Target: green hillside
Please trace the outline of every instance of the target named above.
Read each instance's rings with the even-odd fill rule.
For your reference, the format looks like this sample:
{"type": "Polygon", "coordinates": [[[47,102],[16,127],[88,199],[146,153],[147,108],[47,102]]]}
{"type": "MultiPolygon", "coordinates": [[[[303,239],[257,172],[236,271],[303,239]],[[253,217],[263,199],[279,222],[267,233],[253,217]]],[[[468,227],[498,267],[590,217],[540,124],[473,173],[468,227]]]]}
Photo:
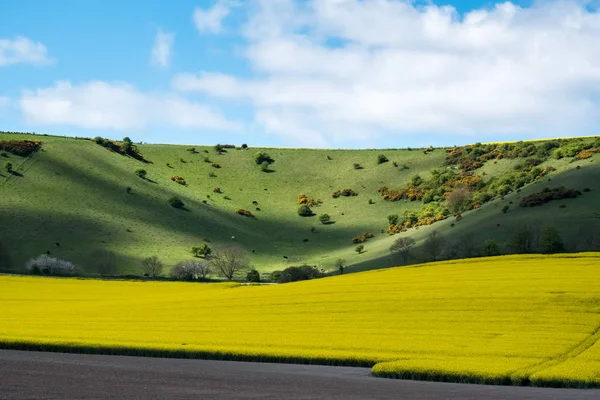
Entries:
{"type": "MultiPolygon", "coordinates": [[[[14,172],[10,173],[3,167],[0,173],[0,241],[10,256],[12,270],[19,270],[29,258],[45,253],[72,261],[91,274],[95,251],[103,249],[115,252],[121,273],[136,273],[142,258],[156,254],[168,265],[190,257],[190,248],[209,240],[209,245],[237,242],[249,251],[252,265],[265,272],[304,262],[331,270],[337,258],[345,258],[351,271],[393,265],[388,248],[399,235],[415,237],[417,248],[432,229],[440,230],[449,243],[471,235],[479,247],[485,239],[496,239],[501,252],[508,252],[507,241],[515,228],[529,222],[555,226],[571,248],[575,249],[580,228],[600,224],[600,154],[591,152],[589,159],[575,160],[578,153],[557,159],[552,148],[537,168],[556,168],[518,191],[513,187],[510,192],[462,214],[460,222],[453,217],[392,236],[388,235],[388,214],[402,215],[406,210],[420,211],[427,206],[445,207],[443,196],[425,206],[421,200],[385,201],[378,190],[382,187],[397,189],[405,188],[416,174],[428,182],[434,168],[481,176],[480,192],[492,188],[491,180],[498,180],[515,170],[515,166],[540,155],[491,158],[468,172],[447,164],[451,149],[351,150],[282,149],[229,149],[218,155],[213,146],[194,146],[195,152],[188,151],[190,146],[138,144],[138,150],[150,164],[116,153],[89,140],[59,137],[0,133],[0,141],[28,139],[42,140],[42,148],[27,158],[5,152],[0,161],[12,163],[14,172]],[[520,197],[558,186],[580,190],[591,189],[576,198],[552,201],[537,207],[519,207],[520,197]],[[300,192],[323,203],[313,208],[314,217],[299,217],[297,200],[300,192]],[[254,159],[256,152],[267,152],[276,161],[264,173],[254,159]],[[365,243],[365,252],[357,254],[352,238],[368,232],[375,235],[365,243]],[[346,188],[356,191],[358,196],[332,198],[332,192],[346,188]],[[178,195],[186,205],[186,210],[170,207],[166,200],[178,195]],[[319,223],[318,214],[328,213],[334,223],[326,225],[319,223]],[[250,210],[256,219],[236,214],[238,209],[250,210]],[[138,177],[134,171],[140,168],[147,170],[146,180],[138,177]],[[188,185],[181,185],[171,180],[172,176],[182,176],[188,185]],[[390,161],[377,164],[380,153],[390,161]],[[511,208],[506,214],[500,211],[506,204],[511,208]],[[222,193],[213,192],[218,186],[222,193]]],[[[596,146],[597,138],[561,141],[560,150],[581,142],[596,146]]],[[[418,248],[413,251],[415,261],[422,258],[418,248]]],[[[538,149],[547,142],[535,142],[538,149]]]]}

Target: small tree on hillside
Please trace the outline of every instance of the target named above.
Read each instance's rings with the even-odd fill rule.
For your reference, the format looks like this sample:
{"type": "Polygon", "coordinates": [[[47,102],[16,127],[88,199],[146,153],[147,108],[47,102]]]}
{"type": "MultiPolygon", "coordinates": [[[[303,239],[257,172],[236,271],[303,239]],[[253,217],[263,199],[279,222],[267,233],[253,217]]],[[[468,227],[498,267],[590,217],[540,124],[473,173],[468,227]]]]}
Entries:
{"type": "Polygon", "coordinates": [[[132,153],[132,151],[133,145],[131,139],[128,137],[124,137],[121,144],[121,150],[123,153],[128,154],[132,153]]]}
{"type": "Polygon", "coordinates": [[[335,266],[338,270],[341,276],[342,273],[343,275],[346,265],[346,261],[343,259],[340,258],[336,260],[335,265],[335,266]]]}
{"type": "Polygon", "coordinates": [[[222,274],[226,279],[231,281],[237,273],[241,272],[249,268],[249,264],[246,251],[242,247],[232,244],[217,247],[213,252],[212,260],[211,261],[216,270],[222,274]]]}
{"type": "Polygon", "coordinates": [[[589,252],[592,251],[600,250],[600,228],[594,225],[589,225],[581,227],[579,231],[577,236],[579,239],[578,249],[589,252]]]}
{"type": "Polygon", "coordinates": [[[555,227],[549,226],[544,229],[542,237],[542,253],[550,254],[564,252],[565,250],[564,242],[563,241],[555,227]]]}
{"type": "Polygon", "coordinates": [[[468,210],[472,199],[472,193],[468,188],[464,187],[460,187],[451,191],[446,197],[446,202],[449,210],[454,214],[456,214],[468,210]]]}
{"type": "Polygon", "coordinates": [[[191,251],[194,256],[197,257],[206,257],[211,254],[212,250],[206,243],[201,244],[203,245],[192,247],[191,251]]]}
{"type": "Polygon", "coordinates": [[[392,255],[401,257],[404,263],[407,263],[410,253],[416,242],[413,238],[409,237],[400,237],[394,241],[394,242],[390,247],[390,251],[392,255]]]}
{"type": "Polygon", "coordinates": [[[268,162],[266,163],[271,164],[275,162],[275,160],[270,157],[266,152],[257,152],[254,157],[256,164],[260,165],[264,163],[262,162],[268,162]]]}
{"type": "Polygon", "coordinates": [[[147,172],[146,170],[142,168],[137,168],[135,172],[137,176],[143,179],[145,179],[147,174],[147,172]]]}
{"type": "Polygon", "coordinates": [[[433,230],[427,237],[424,244],[424,249],[427,255],[431,261],[435,261],[439,260],[444,251],[445,239],[437,230],[433,230]]]}
{"type": "Polygon", "coordinates": [[[499,254],[499,250],[498,245],[496,241],[492,239],[488,239],[490,240],[486,240],[483,244],[483,250],[485,255],[488,256],[495,256],[499,254]]]}
{"type": "Polygon", "coordinates": [[[364,249],[364,245],[363,244],[359,244],[361,245],[356,246],[355,251],[359,254],[361,254],[362,253],[364,249]]]}
{"type": "Polygon", "coordinates": [[[4,167],[5,165],[5,169],[9,174],[13,172],[13,167],[12,163],[7,161],[6,163],[5,161],[4,167]]]}
{"type": "Polygon", "coordinates": [[[153,278],[158,277],[162,273],[164,265],[159,259],[158,256],[154,255],[143,259],[141,263],[142,267],[142,272],[146,275],[153,278]]]}

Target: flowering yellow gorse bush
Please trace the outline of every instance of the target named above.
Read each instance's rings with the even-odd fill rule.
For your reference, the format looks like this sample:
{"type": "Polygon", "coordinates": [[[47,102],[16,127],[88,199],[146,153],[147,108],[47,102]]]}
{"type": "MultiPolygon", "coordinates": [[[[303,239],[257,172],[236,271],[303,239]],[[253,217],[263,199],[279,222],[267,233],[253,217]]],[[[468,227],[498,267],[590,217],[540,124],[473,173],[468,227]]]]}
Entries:
{"type": "Polygon", "coordinates": [[[0,345],[10,348],[32,348],[129,354],[321,363],[371,366],[375,375],[393,377],[488,383],[504,383],[579,387],[600,385],[600,253],[588,253],[568,256],[512,256],[464,260],[367,272],[281,285],[244,286],[218,284],[84,280],[30,277],[0,276],[0,345]]]}

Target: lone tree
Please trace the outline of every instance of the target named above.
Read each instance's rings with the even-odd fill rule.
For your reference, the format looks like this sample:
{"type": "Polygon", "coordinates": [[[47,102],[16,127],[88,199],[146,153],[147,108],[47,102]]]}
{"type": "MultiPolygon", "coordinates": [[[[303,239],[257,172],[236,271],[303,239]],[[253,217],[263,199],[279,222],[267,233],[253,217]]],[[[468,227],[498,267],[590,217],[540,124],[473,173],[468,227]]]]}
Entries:
{"type": "Polygon", "coordinates": [[[364,245],[363,244],[359,244],[361,245],[356,246],[355,251],[359,254],[361,254],[362,253],[364,249],[364,245]]]}
{"type": "Polygon", "coordinates": [[[204,243],[200,246],[198,246],[192,247],[191,252],[195,257],[206,257],[211,254],[212,250],[206,243],[204,243]]]}
{"type": "Polygon", "coordinates": [[[268,162],[266,163],[271,164],[275,162],[275,160],[270,157],[266,152],[257,152],[254,157],[256,164],[260,165],[264,163],[262,162],[268,162]]]}
{"type": "Polygon", "coordinates": [[[465,211],[469,208],[472,198],[472,194],[467,187],[460,187],[451,191],[446,197],[446,202],[449,210],[454,214],[456,214],[465,211]]]}
{"type": "Polygon", "coordinates": [[[340,275],[344,273],[344,270],[346,266],[346,262],[345,260],[340,258],[336,260],[335,265],[338,270],[340,274],[340,275]]]}
{"type": "Polygon", "coordinates": [[[554,226],[549,226],[544,229],[542,239],[542,253],[550,254],[564,252],[565,248],[563,241],[558,232],[554,226]]]}
{"type": "Polygon", "coordinates": [[[5,169],[9,174],[13,172],[13,167],[12,163],[7,161],[6,163],[5,161],[4,167],[5,165],[5,169]]]}
{"type": "Polygon", "coordinates": [[[445,242],[445,238],[437,230],[433,230],[427,237],[424,244],[424,249],[431,261],[438,261],[443,253],[445,242]]]}
{"type": "Polygon", "coordinates": [[[457,243],[457,251],[460,258],[469,258],[477,256],[477,247],[476,243],[475,236],[471,234],[467,234],[458,238],[457,243]]]}
{"type": "Polygon", "coordinates": [[[577,236],[580,240],[578,248],[584,251],[592,251],[600,249],[600,228],[594,225],[588,225],[582,227],[579,231],[577,236]]]}
{"type": "Polygon", "coordinates": [[[164,265],[159,259],[158,256],[154,255],[143,259],[141,264],[143,273],[148,276],[153,278],[157,277],[162,273],[164,265]]]}
{"type": "Polygon", "coordinates": [[[215,248],[211,261],[215,269],[219,272],[228,280],[232,281],[236,273],[244,271],[249,268],[249,264],[246,252],[243,248],[237,245],[232,244],[230,245],[226,245],[215,248]]]}
{"type": "Polygon", "coordinates": [[[415,240],[410,237],[400,237],[394,241],[394,242],[390,247],[390,251],[393,255],[397,255],[401,257],[404,263],[407,263],[411,251],[415,244],[415,240]]]}

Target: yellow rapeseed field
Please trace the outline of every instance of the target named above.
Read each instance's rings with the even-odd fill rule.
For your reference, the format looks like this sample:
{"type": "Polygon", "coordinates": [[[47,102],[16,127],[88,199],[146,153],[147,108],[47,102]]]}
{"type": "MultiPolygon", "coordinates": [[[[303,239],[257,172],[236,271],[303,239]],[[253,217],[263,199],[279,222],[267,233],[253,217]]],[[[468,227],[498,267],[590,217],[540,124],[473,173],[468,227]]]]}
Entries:
{"type": "Polygon", "coordinates": [[[511,256],[466,260],[373,271],[283,285],[257,286],[163,282],[110,281],[82,279],[0,276],[0,347],[22,348],[127,354],[322,363],[373,366],[373,373],[380,376],[472,382],[585,387],[600,385],[600,252],[565,256],[511,256]]]}

